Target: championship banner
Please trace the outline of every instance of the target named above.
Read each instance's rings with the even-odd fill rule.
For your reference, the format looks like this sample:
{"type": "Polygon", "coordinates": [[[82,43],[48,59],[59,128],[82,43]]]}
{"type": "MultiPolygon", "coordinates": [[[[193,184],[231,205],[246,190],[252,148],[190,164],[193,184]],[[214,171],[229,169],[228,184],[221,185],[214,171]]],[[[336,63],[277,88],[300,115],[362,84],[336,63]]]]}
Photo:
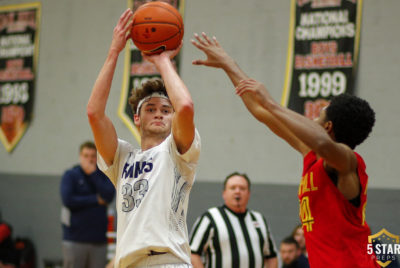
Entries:
{"type": "MultiPolygon", "coordinates": [[[[128,102],[129,98],[131,94],[131,90],[139,86],[147,80],[156,77],[161,77],[155,66],[151,63],[143,60],[140,51],[137,49],[132,40],[128,40],[125,57],[123,82],[122,87],[118,112],[118,115],[131,132],[140,145],[140,136],[138,130],[135,125],[133,119],[133,113],[128,102]]],[[[164,1],[175,7],[181,14],[183,19],[184,9],[184,4],[185,0],[168,0],[164,1]]],[[[153,2],[148,0],[128,0],[128,7],[132,9],[134,13],[138,7],[148,2],[153,2]]],[[[174,58],[173,63],[178,71],[179,70],[180,54],[179,54],[174,58]]]]}
{"type": "Polygon", "coordinates": [[[40,16],[41,4],[38,2],[25,4],[5,6],[0,6],[0,139],[8,152],[11,152],[20,140],[25,132],[32,118],[33,104],[35,92],[35,87],[39,42],[40,16]]]}
{"type": "Polygon", "coordinates": [[[321,109],[329,104],[329,100],[333,97],[343,93],[354,94],[354,83],[358,59],[362,5],[362,0],[292,0],[287,63],[284,89],[281,104],[312,119],[318,117],[321,109]]]}

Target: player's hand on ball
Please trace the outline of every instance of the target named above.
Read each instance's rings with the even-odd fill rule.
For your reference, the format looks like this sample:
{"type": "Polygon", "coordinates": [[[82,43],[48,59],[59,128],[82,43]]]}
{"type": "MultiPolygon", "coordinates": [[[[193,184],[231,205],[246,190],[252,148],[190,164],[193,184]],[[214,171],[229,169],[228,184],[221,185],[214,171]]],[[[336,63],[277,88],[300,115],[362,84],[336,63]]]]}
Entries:
{"type": "Polygon", "coordinates": [[[158,61],[163,58],[173,59],[180,51],[183,45],[183,40],[180,45],[175,49],[171,50],[167,50],[162,52],[159,54],[150,54],[150,55],[143,52],[141,53],[143,58],[148,61],[154,63],[152,64],[157,64],[158,61]]]}
{"type": "Polygon", "coordinates": [[[181,41],[180,45],[175,49],[171,50],[167,50],[161,53],[161,54],[165,54],[166,55],[171,59],[173,59],[180,51],[183,45],[183,41],[181,41]]]}
{"type": "Polygon", "coordinates": [[[129,38],[129,30],[130,30],[132,26],[132,22],[131,17],[132,19],[133,14],[132,10],[128,9],[121,15],[121,16],[117,24],[114,29],[113,34],[113,39],[111,45],[110,50],[114,50],[118,52],[118,53],[124,49],[127,41],[129,38]]]}

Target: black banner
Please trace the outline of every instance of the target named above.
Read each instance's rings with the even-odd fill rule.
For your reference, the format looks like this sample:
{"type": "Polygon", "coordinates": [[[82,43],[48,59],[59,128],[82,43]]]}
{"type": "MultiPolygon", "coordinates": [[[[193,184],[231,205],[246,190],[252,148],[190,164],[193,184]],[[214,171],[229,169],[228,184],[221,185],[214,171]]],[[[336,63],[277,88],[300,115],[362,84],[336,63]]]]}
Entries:
{"type": "Polygon", "coordinates": [[[289,44],[284,91],[281,104],[312,119],[318,117],[320,110],[328,104],[331,98],[342,93],[354,94],[354,85],[358,55],[361,18],[362,0],[292,0],[291,7],[291,15],[289,44]]]}
{"type": "MultiPolygon", "coordinates": [[[[156,77],[160,77],[160,75],[156,68],[153,64],[142,59],[141,52],[137,49],[132,40],[129,40],[127,45],[125,57],[125,62],[123,83],[121,92],[121,96],[118,114],[121,119],[131,132],[139,144],[140,142],[140,136],[133,120],[133,113],[129,105],[128,100],[131,94],[132,89],[133,89],[140,85],[147,80],[156,77]]],[[[184,9],[184,0],[169,0],[163,2],[166,2],[178,9],[183,19],[184,9]]],[[[152,1],[146,0],[128,0],[128,7],[132,9],[134,13],[136,9],[143,4],[152,1]]],[[[177,70],[179,70],[180,54],[179,54],[174,58],[173,62],[177,70]]]]}
{"type": "Polygon", "coordinates": [[[32,114],[35,91],[36,70],[37,66],[39,38],[40,14],[40,2],[0,7],[0,123],[0,139],[8,152],[12,151],[24,134],[32,118],[32,114]]]}

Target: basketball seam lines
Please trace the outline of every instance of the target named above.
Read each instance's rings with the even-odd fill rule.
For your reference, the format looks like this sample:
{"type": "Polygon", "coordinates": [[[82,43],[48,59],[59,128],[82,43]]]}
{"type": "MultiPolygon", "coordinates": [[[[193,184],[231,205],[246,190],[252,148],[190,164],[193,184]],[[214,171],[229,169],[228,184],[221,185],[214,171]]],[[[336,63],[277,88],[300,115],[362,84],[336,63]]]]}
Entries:
{"type": "MultiPolygon", "coordinates": [[[[156,6],[163,9],[167,11],[177,18],[179,22],[180,20],[180,18],[173,12],[172,12],[168,9],[161,5],[153,4],[149,6],[156,6]]],[[[182,24],[181,27],[182,29],[182,24]]],[[[183,22],[182,23],[183,25],[183,22]]]]}
{"type": "Polygon", "coordinates": [[[132,40],[133,40],[138,43],[141,44],[154,44],[162,42],[169,40],[173,38],[177,35],[180,34],[180,31],[178,32],[172,36],[166,39],[160,41],[154,42],[141,42],[137,40],[132,38],[132,40]]]}
{"type": "Polygon", "coordinates": [[[158,23],[162,24],[173,25],[178,26],[176,27],[180,30],[182,29],[177,24],[169,22],[157,21],[153,21],[149,22],[145,22],[135,23],[133,26],[135,27],[137,25],[150,24],[154,24],[158,23]]]}

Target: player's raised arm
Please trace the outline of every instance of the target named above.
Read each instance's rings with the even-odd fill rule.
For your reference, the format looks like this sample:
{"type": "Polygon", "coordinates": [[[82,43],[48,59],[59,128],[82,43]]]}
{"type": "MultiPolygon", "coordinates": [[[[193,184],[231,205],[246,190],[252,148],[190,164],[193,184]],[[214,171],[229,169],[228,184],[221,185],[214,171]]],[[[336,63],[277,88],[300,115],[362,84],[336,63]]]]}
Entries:
{"type": "Polygon", "coordinates": [[[300,140],[308,147],[315,152],[321,157],[332,167],[341,172],[347,172],[352,169],[355,170],[356,159],[352,150],[346,145],[334,141],[329,135],[333,133],[332,122],[319,122],[313,121],[300,114],[282,106],[273,99],[265,87],[259,87],[254,85],[258,82],[250,79],[241,81],[237,87],[237,95],[242,96],[249,93],[256,97],[259,103],[266,109],[276,118],[300,140]]]}
{"type": "Polygon", "coordinates": [[[194,105],[190,94],[186,86],[177,73],[171,61],[179,52],[182,46],[182,43],[177,49],[164,51],[160,54],[152,55],[148,55],[142,54],[145,59],[155,64],[161,75],[170,100],[174,109],[174,115],[172,123],[172,133],[178,149],[181,154],[185,153],[190,147],[193,141],[195,133],[194,116],[194,105]]]}
{"type": "Polygon", "coordinates": [[[131,10],[127,9],[121,16],[114,30],[112,42],[105,62],[94,85],[87,107],[87,113],[97,149],[105,161],[108,165],[112,164],[115,152],[117,148],[117,135],[114,127],[110,119],[106,116],[105,111],[106,105],[110,90],[119,54],[124,48],[126,44],[127,35],[132,23],[131,18],[133,14],[131,10]]]}
{"type": "MultiPolygon", "coordinates": [[[[201,65],[223,69],[228,76],[235,87],[243,80],[248,80],[249,78],[237,64],[232,57],[227,54],[215,37],[210,38],[203,32],[201,37],[195,33],[195,40],[191,41],[193,45],[206,54],[207,59],[203,60],[199,59],[193,61],[193,65],[201,65]]],[[[310,149],[302,143],[293,133],[275,118],[266,108],[261,105],[253,94],[247,94],[245,93],[240,95],[245,105],[252,115],[258,120],[263,123],[273,131],[277,135],[283,139],[296,150],[305,155],[310,149]]],[[[263,86],[262,84],[258,83],[253,86],[263,86]]]]}

